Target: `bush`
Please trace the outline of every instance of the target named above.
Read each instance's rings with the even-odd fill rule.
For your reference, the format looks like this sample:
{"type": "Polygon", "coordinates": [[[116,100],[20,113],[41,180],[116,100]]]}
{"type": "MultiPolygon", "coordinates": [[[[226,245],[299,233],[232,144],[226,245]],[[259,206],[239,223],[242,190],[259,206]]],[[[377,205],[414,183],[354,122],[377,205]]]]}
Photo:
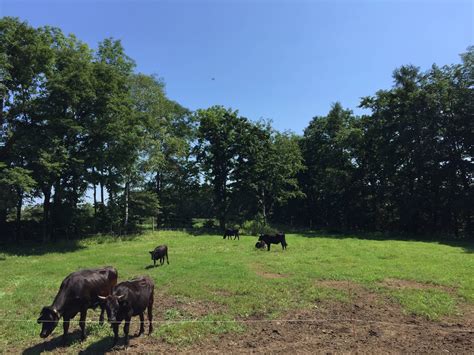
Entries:
{"type": "Polygon", "coordinates": [[[204,222],[203,227],[207,229],[211,229],[215,228],[215,220],[213,219],[209,219],[204,222]]]}
{"type": "Polygon", "coordinates": [[[242,225],[242,234],[251,235],[268,234],[272,234],[276,233],[276,229],[272,227],[268,224],[264,224],[262,220],[257,219],[255,220],[249,220],[245,221],[242,225]]]}

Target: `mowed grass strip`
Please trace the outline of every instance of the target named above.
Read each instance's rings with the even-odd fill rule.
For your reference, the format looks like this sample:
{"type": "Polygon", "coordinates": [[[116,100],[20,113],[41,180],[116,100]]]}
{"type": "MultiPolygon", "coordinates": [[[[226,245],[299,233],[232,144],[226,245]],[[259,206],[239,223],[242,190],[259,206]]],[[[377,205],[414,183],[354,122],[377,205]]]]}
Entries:
{"type": "MultiPolygon", "coordinates": [[[[318,280],[345,280],[363,285],[382,294],[388,294],[402,306],[406,312],[421,315],[433,320],[458,312],[459,302],[474,303],[474,255],[463,248],[428,242],[366,240],[348,236],[335,238],[327,236],[307,237],[299,235],[287,235],[288,249],[282,252],[280,245],[273,245],[271,252],[255,250],[256,237],[242,236],[240,241],[223,240],[221,236],[209,235],[193,236],[183,232],[153,232],[137,237],[121,239],[99,237],[72,244],[61,244],[51,248],[25,249],[0,253],[0,348],[18,347],[23,348],[42,342],[38,335],[40,327],[35,322],[41,308],[52,303],[61,282],[68,274],[81,268],[89,268],[111,265],[119,270],[119,281],[148,273],[155,281],[157,291],[168,300],[175,300],[184,304],[199,301],[205,312],[183,314],[158,298],[155,304],[155,314],[162,312],[169,324],[156,323],[154,336],[174,344],[189,344],[210,335],[245,330],[245,324],[228,322],[233,320],[277,318],[288,311],[312,306],[315,302],[325,300],[350,302],[350,295],[344,290],[318,285],[318,280]],[[160,244],[168,244],[170,265],[153,268],[148,251],[160,244]],[[387,279],[415,281],[428,286],[418,289],[391,289],[380,285],[387,279]],[[439,286],[449,288],[453,292],[444,292],[439,286]],[[179,323],[184,320],[203,321],[179,323]]],[[[71,349],[85,349],[111,335],[111,329],[92,323],[88,325],[89,337],[84,343],[72,342],[71,349]]],[[[98,320],[98,311],[89,311],[88,320],[98,320]]],[[[62,326],[57,327],[54,336],[62,334],[62,326]]],[[[79,327],[76,323],[71,326],[72,332],[79,327]]]]}

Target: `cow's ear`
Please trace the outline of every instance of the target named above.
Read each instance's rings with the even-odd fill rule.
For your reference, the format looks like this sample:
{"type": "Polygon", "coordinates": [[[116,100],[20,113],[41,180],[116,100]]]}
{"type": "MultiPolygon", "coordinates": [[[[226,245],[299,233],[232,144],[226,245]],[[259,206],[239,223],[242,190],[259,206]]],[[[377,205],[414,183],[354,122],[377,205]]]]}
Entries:
{"type": "Polygon", "coordinates": [[[150,254],[153,254],[153,251],[149,251],[150,254]]]}

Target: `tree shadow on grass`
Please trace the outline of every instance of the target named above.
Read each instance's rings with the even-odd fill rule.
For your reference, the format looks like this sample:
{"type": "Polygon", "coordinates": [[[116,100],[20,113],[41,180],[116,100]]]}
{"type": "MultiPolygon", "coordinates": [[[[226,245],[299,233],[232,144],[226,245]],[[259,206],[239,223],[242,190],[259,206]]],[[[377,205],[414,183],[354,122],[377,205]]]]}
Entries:
{"type": "Polygon", "coordinates": [[[462,240],[458,239],[456,240],[432,237],[428,236],[418,236],[398,234],[380,233],[356,233],[350,232],[346,233],[317,231],[309,231],[305,232],[298,232],[297,235],[308,238],[342,239],[354,239],[380,241],[405,241],[430,243],[446,245],[449,246],[462,248],[467,253],[474,253],[474,242],[466,240],[462,240]]]}
{"type": "Polygon", "coordinates": [[[193,236],[200,236],[204,235],[209,236],[220,236],[222,239],[223,233],[219,229],[215,228],[189,228],[191,229],[187,229],[186,232],[187,233],[193,236]]]}
{"type": "Polygon", "coordinates": [[[66,338],[64,343],[62,335],[56,337],[51,339],[52,340],[45,341],[30,347],[24,350],[21,354],[27,355],[40,354],[44,352],[58,351],[61,352],[68,352],[69,349],[67,347],[80,340],[81,334],[81,330],[76,330],[76,331],[69,333],[66,338]]]}
{"type": "MultiPolygon", "coordinates": [[[[66,253],[73,252],[87,248],[79,243],[81,241],[75,240],[73,241],[62,241],[54,243],[41,244],[33,243],[26,243],[23,245],[14,244],[16,245],[8,244],[0,245],[0,249],[2,250],[2,254],[9,256],[38,256],[43,255],[49,253],[66,253]]],[[[6,259],[0,259],[1,261],[6,259]]]]}

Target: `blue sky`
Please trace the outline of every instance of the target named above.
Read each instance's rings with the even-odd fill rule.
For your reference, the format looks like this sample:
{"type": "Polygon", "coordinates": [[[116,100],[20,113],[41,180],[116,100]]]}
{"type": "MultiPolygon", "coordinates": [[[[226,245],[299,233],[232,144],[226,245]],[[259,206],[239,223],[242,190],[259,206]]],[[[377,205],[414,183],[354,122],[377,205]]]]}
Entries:
{"type": "Polygon", "coordinates": [[[337,101],[359,113],[363,112],[357,106],[362,96],[374,94],[378,89],[388,88],[392,85],[391,72],[402,64],[413,64],[427,70],[433,62],[441,65],[459,62],[459,54],[474,43],[474,1],[422,1],[352,0],[319,1],[291,0],[167,1],[136,1],[88,0],[84,1],[0,0],[0,16],[18,16],[34,26],[51,25],[59,27],[66,33],[72,33],[95,48],[98,41],[108,37],[121,39],[127,52],[136,62],[138,71],[149,74],[156,74],[165,80],[169,97],[191,109],[203,108],[218,104],[238,109],[241,114],[251,119],[268,118],[273,120],[275,127],[281,130],[290,129],[300,134],[313,116],[326,114],[333,102],[337,101]]]}

